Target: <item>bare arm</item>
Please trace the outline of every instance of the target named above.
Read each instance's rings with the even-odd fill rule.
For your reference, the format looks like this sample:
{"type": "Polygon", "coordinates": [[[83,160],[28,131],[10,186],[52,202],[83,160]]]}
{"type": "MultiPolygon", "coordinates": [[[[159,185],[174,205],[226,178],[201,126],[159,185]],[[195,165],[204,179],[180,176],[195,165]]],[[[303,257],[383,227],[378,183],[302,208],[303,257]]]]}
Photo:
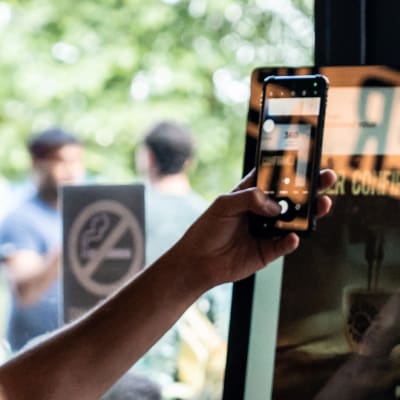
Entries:
{"type": "MultiPolygon", "coordinates": [[[[75,398],[97,399],[161,337],[193,302],[205,291],[224,282],[240,280],[252,274],[274,259],[295,250],[300,242],[295,234],[276,240],[256,239],[248,234],[247,215],[248,210],[271,216],[279,213],[280,207],[268,199],[258,190],[250,187],[253,177],[249,176],[232,193],[219,197],[173,248],[108,300],[80,320],[61,331],[41,344],[21,354],[0,368],[0,382],[9,400],[30,399],[52,399],[59,400],[75,398]]],[[[319,204],[319,214],[324,215],[330,208],[330,199],[322,195],[319,204]]],[[[329,172],[321,176],[324,187],[330,186],[335,178],[333,173],[329,172]]]]}

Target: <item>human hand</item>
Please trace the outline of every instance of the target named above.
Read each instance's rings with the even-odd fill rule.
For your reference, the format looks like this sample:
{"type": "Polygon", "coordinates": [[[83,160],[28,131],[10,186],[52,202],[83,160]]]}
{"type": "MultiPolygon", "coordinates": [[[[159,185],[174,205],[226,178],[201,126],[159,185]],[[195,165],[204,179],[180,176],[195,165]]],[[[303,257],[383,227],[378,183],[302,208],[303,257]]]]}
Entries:
{"type": "MultiPolygon", "coordinates": [[[[264,193],[253,185],[254,179],[254,169],[240,183],[231,193],[219,196],[199,219],[191,226],[177,246],[182,252],[181,257],[190,257],[191,263],[202,270],[197,273],[203,273],[202,279],[211,287],[225,282],[241,280],[251,275],[275,259],[293,252],[299,246],[299,238],[296,234],[292,233],[282,238],[272,239],[254,237],[249,233],[248,224],[248,212],[252,212],[270,217],[278,215],[280,211],[280,206],[272,200],[267,198],[264,193]]],[[[323,170],[320,174],[320,189],[324,190],[332,186],[336,180],[336,174],[331,170],[323,170]]],[[[325,195],[320,195],[318,199],[318,217],[322,217],[329,212],[331,205],[331,199],[325,195]]]]}

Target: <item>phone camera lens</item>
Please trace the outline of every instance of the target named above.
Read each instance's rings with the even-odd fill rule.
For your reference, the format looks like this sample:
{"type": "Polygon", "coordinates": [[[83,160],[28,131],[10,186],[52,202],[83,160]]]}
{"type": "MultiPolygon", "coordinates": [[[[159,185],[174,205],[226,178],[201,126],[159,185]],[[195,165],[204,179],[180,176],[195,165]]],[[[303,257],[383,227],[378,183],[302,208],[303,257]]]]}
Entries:
{"type": "Polygon", "coordinates": [[[316,83],[315,81],[313,84],[314,87],[317,87],[318,85],[317,81],[316,83]]]}

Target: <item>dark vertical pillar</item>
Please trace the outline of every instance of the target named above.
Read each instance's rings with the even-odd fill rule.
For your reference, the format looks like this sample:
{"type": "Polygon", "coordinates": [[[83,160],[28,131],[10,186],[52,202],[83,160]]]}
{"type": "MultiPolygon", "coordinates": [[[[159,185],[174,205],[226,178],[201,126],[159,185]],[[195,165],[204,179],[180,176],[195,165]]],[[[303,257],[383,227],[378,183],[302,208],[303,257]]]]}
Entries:
{"type": "Polygon", "coordinates": [[[367,26],[368,32],[367,39],[367,64],[375,64],[400,65],[400,1],[396,0],[380,0],[378,1],[368,0],[367,7],[367,26]]]}
{"type": "Polygon", "coordinates": [[[223,400],[243,400],[245,392],[245,385],[247,364],[248,348],[250,336],[251,314],[253,298],[254,282],[254,277],[251,277],[234,284],[234,288],[232,296],[231,315],[228,342],[229,343],[226,364],[230,366],[225,372],[223,400]]]}
{"type": "Polygon", "coordinates": [[[399,33],[400,25],[400,2],[396,0],[315,0],[315,65],[373,65],[377,64],[388,65],[400,65],[400,37],[399,33]]]}
{"type": "Polygon", "coordinates": [[[366,38],[365,27],[365,0],[315,0],[315,65],[357,65],[365,63],[365,42],[366,38]]]}

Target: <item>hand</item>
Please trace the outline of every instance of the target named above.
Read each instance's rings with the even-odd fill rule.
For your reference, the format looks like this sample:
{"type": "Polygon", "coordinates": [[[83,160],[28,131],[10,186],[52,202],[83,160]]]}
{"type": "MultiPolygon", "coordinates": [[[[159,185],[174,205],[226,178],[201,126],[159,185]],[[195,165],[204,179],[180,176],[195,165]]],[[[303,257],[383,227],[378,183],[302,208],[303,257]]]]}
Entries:
{"type": "MultiPolygon", "coordinates": [[[[267,198],[261,190],[253,186],[255,170],[252,170],[231,193],[219,196],[208,209],[192,226],[187,232],[180,243],[184,243],[182,250],[182,256],[189,256],[194,267],[200,266],[205,275],[203,279],[209,282],[210,287],[229,281],[238,281],[251,275],[275,259],[293,252],[299,246],[299,238],[296,234],[291,233],[283,238],[276,239],[256,238],[249,233],[248,224],[248,211],[271,217],[278,215],[280,211],[280,206],[272,200],[267,198]]],[[[331,170],[323,170],[320,175],[320,189],[324,190],[332,186],[336,180],[336,174],[331,170]]],[[[318,199],[318,217],[322,217],[329,212],[331,205],[331,199],[327,196],[321,194],[318,199]]]]}

